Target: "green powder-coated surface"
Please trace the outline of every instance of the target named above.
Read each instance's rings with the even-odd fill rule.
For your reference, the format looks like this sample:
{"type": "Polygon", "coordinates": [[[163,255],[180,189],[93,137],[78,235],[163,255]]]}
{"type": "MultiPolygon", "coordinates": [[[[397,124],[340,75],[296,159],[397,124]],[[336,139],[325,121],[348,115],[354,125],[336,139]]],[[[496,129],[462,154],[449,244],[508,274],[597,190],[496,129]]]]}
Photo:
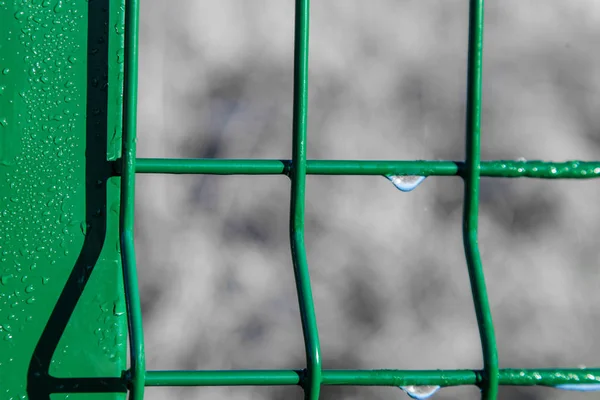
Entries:
{"type": "Polygon", "coordinates": [[[52,399],[108,399],[125,398],[126,387],[121,376],[126,366],[126,307],[122,285],[118,235],[120,178],[113,175],[108,157],[120,157],[112,148],[120,145],[121,107],[123,34],[113,27],[123,25],[123,9],[120,1],[96,0],[87,2],[71,0],[9,1],[0,1],[0,213],[0,399],[49,399],[53,392],[52,399]],[[93,395],[81,392],[106,392],[93,395]]]}
{"type": "Polygon", "coordinates": [[[558,179],[587,179],[600,177],[600,161],[572,161],[564,162],[497,160],[480,160],[484,0],[470,0],[468,72],[465,161],[307,160],[309,20],[309,0],[296,0],[294,56],[294,103],[292,159],[282,160],[136,159],[139,0],[46,0],[22,2],[0,0],[0,298],[0,398],[14,399],[86,398],[101,399],[129,398],[143,400],[145,386],[204,386],[301,385],[307,400],[318,400],[322,385],[406,386],[410,385],[479,386],[483,399],[496,400],[499,385],[544,386],[600,383],[600,369],[499,369],[493,324],[478,245],[479,178],[483,177],[558,179]],[[322,370],[319,338],[304,239],[306,175],[383,175],[459,176],[464,182],[463,238],[465,254],[480,335],[483,358],[481,370],[322,370]],[[193,371],[145,371],[144,341],[134,242],[135,173],[243,175],[285,174],[291,179],[290,244],[306,354],[306,368],[298,370],[193,371]],[[126,362],[125,336],[129,338],[129,366],[126,362]]]}

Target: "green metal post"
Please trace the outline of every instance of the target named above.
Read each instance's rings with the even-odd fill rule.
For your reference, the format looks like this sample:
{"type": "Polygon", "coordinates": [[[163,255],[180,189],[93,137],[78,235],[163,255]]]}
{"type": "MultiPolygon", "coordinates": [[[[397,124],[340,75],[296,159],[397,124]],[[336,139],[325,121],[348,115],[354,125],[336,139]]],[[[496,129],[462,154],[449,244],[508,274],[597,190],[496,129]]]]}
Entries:
{"type": "Polygon", "coordinates": [[[139,6],[139,0],[126,0],[126,33],[125,48],[126,58],[124,126],[122,154],[121,209],[121,218],[120,229],[122,258],[130,342],[130,398],[134,400],[142,400],[144,395],[145,381],[145,360],[142,317],[136,265],[134,242],[135,172],[137,116],[138,58],[139,6]]]}
{"type": "Polygon", "coordinates": [[[303,389],[307,400],[318,400],[322,378],[319,339],[306,254],[304,238],[306,162],[308,98],[308,62],[309,40],[309,0],[296,0],[295,21],[294,92],[293,125],[293,141],[291,175],[290,238],[291,250],[305,345],[307,368],[303,389]]]}
{"type": "Polygon", "coordinates": [[[486,400],[493,400],[497,399],[499,371],[496,344],[493,323],[487,293],[485,279],[478,246],[478,220],[480,169],[481,98],[482,86],[482,61],[484,22],[484,0],[470,0],[469,34],[468,75],[467,102],[466,139],[466,166],[464,176],[464,195],[463,236],[465,253],[467,262],[473,298],[478,324],[481,341],[484,363],[482,390],[482,398],[486,400]]]}

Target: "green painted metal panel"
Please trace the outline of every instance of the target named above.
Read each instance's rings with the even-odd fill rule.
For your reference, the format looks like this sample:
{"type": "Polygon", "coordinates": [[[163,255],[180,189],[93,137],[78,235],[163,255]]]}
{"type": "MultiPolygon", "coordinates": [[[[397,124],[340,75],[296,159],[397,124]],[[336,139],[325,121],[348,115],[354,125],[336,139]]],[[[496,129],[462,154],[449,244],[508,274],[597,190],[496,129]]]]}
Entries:
{"type": "Polygon", "coordinates": [[[71,398],[117,399],[126,397],[121,372],[126,369],[127,329],[119,244],[120,178],[113,176],[111,159],[119,158],[122,118],[123,49],[124,4],[117,0],[18,0],[0,2],[0,208],[0,399],[52,399],[71,398]],[[106,392],[92,395],[78,392],[106,392]]]}

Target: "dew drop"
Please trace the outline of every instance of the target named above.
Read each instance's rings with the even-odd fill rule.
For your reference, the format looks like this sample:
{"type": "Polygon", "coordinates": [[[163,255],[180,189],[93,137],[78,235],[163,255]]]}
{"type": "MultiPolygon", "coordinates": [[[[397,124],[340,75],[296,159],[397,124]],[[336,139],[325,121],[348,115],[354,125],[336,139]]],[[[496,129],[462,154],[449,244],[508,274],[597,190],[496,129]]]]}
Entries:
{"type": "Polygon", "coordinates": [[[424,176],[409,175],[405,176],[396,176],[391,175],[385,177],[392,182],[397,189],[404,192],[409,192],[413,190],[418,186],[424,181],[426,177],[424,176]]]}
{"type": "Polygon", "coordinates": [[[110,207],[110,212],[115,215],[119,215],[119,212],[120,206],[118,202],[113,202],[110,207]]]}
{"type": "Polygon", "coordinates": [[[59,13],[61,12],[63,8],[63,4],[62,0],[59,0],[56,5],[55,4],[54,11],[55,13],[59,13]]]}
{"type": "Polygon", "coordinates": [[[600,384],[562,384],[564,385],[559,385],[555,386],[555,388],[563,390],[574,391],[591,392],[589,391],[600,391],[600,384]]]}
{"type": "Polygon", "coordinates": [[[404,386],[400,387],[408,396],[415,399],[422,400],[427,399],[433,396],[440,388],[440,386],[416,386],[412,385],[410,386],[404,386]]]}
{"type": "Polygon", "coordinates": [[[116,33],[120,35],[124,33],[124,26],[121,24],[115,24],[114,27],[116,33]]]}
{"type": "Polygon", "coordinates": [[[12,274],[5,274],[0,277],[0,283],[3,285],[7,285],[9,281],[13,276],[12,274]]]}
{"type": "Polygon", "coordinates": [[[125,314],[125,306],[123,302],[122,301],[118,301],[114,303],[113,312],[114,315],[116,316],[120,316],[125,314]]]}
{"type": "Polygon", "coordinates": [[[10,69],[9,68],[5,68],[2,70],[2,74],[4,75],[8,75],[10,71],[10,69]]]}
{"type": "Polygon", "coordinates": [[[125,56],[124,55],[124,49],[119,49],[117,52],[117,63],[120,64],[124,63],[125,56]]]}

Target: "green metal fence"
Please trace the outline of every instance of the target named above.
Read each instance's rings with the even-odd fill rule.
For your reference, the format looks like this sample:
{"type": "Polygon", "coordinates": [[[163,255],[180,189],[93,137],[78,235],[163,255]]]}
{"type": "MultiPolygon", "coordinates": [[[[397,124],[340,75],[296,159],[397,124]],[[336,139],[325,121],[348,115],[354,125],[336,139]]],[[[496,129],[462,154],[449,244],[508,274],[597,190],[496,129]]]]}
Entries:
{"type": "MultiPolygon", "coordinates": [[[[138,73],[139,0],[125,0],[125,23],[124,54],[113,54],[109,59],[109,81],[118,82],[120,59],[124,56],[124,84],[122,153],[110,148],[93,134],[97,122],[103,118],[88,100],[87,135],[87,146],[109,154],[109,163],[102,154],[87,154],[88,172],[86,183],[88,198],[97,199],[104,197],[117,202],[110,210],[118,210],[120,247],[130,348],[130,364],[121,377],[92,379],[80,378],[55,378],[50,376],[51,360],[86,283],[104,243],[104,234],[116,236],[116,224],[110,222],[97,231],[98,222],[91,223],[95,230],[81,226],[87,241],[99,243],[95,258],[81,259],[68,277],[68,286],[75,288],[61,293],[46,327],[31,334],[37,346],[30,361],[21,364],[27,371],[27,389],[31,398],[49,399],[52,393],[120,393],[117,398],[128,392],[131,399],[142,400],[146,386],[264,386],[297,385],[303,389],[307,400],[319,399],[321,385],[400,386],[413,397],[425,398],[441,387],[472,385],[480,387],[483,399],[496,400],[499,385],[546,386],[580,390],[600,390],[600,369],[499,369],[494,329],[478,247],[478,218],[480,177],[523,177],[545,179],[587,179],[600,177],[600,162],[575,161],[559,163],[540,161],[480,160],[483,30],[484,0],[470,0],[468,78],[466,128],[466,156],[464,161],[397,161],[307,160],[309,21],[309,0],[296,0],[295,25],[293,147],[292,160],[161,159],[136,159],[136,120],[138,73]],[[477,370],[327,370],[322,365],[319,337],[304,241],[306,175],[367,175],[391,177],[460,176],[464,183],[463,236],[465,253],[483,353],[482,368],[477,370]],[[142,318],[134,244],[134,222],[135,178],[137,173],[244,175],[284,174],[291,180],[290,229],[290,244],[306,354],[306,368],[299,370],[181,371],[146,371],[142,318]],[[110,180],[113,184],[109,194],[98,191],[110,180]],[[119,177],[121,194],[116,194],[119,177]]],[[[119,48],[123,30],[121,1],[110,1],[110,29],[94,43],[89,32],[81,37],[94,47],[108,36],[114,49],[119,48]]],[[[120,131],[120,110],[112,110],[118,103],[118,87],[110,87],[108,98],[98,100],[99,111],[108,103],[113,107],[107,112],[110,126],[99,125],[104,130],[120,131]]],[[[85,221],[95,221],[102,212],[94,214],[95,206],[80,207],[85,221]]],[[[90,17],[87,29],[101,31],[105,28],[103,20],[90,17]]],[[[121,283],[107,275],[101,281],[112,285],[105,293],[119,291],[121,283]]],[[[100,61],[97,72],[90,69],[91,62],[88,57],[88,71],[93,87],[99,86],[92,76],[105,68],[100,61]]],[[[109,375],[111,371],[125,369],[118,363],[97,373],[109,375]]],[[[89,0],[90,7],[98,7],[94,12],[107,12],[101,2],[89,0]]],[[[106,256],[103,261],[115,268],[119,262],[106,256]]],[[[77,356],[72,356],[70,369],[77,368],[77,356]]],[[[63,12],[60,0],[54,8],[55,13],[63,12]]],[[[53,168],[68,169],[71,165],[55,164],[53,168]]],[[[115,315],[123,315],[115,302],[115,315]]],[[[16,13],[15,18],[22,22],[22,14],[16,13]]],[[[98,211],[107,205],[99,201],[98,211]]],[[[113,247],[112,257],[119,257],[113,247]]],[[[75,344],[75,335],[68,340],[75,344]]],[[[101,95],[98,88],[93,96],[101,95]]],[[[86,72],[80,67],[78,75],[86,72]]]]}
{"type": "Polygon", "coordinates": [[[466,159],[462,161],[307,161],[307,113],[309,34],[309,0],[296,0],[294,76],[293,152],[291,160],[158,159],[135,159],[135,115],[137,73],[138,0],[129,0],[127,11],[128,64],[126,81],[127,103],[127,124],[123,142],[122,177],[123,208],[121,234],[128,307],[132,365],[130,371],[132,399],[142,399],[144,386],[301,385],[307,399],[318,400],[321,385],[372,385],[405,387],[414,397],[420,397],[419,390],[410,386],[433,386],[422,391],[431,393],[439,386],[477,385],[481,390],[483,399],[497,399],[498,385],[544,385],[573,389],[572,384],[580,384],[580,390],[595,389],[600,382],[600,369],[571,369],[533,370],[499,369],[494,329],[478,245],[478,218],[480,177],[524,177],[550,179],[583,179],[600,177],[600,162],[579,162],[554,163],[539,161],[480,161],[481,124],[482,62],[484,26],[484,0],[470,0],[468,76],[466,130],[466,159]],[[306,354],[306,368],[302,370],[242,371],[145,371],[143,338],[133,244],[133,190],[135,173],[208,174],[242,174],[247,175],[284,174],[291,179],[290,241],[306,354]],[[463,235],[465,253],[483,353],[483,368],[479,370],[445,370],[423,371],[389,370],[327,370],[322,368],[319,338],[304,242],[304,207],[306,174],[337,175],[416,176],[460,176],[464,181],[463,235]]]}
{"type": "MultiPolygon", "coordinates": [[[[494,329],[478,247],[478,217],[480,176],[499,177],[565,178],[582,179],[600,177],[600,162],[580,162],[554,163],[538,161],[480,161],[482,61],[484,25],[484,0],[470,0],[470,13],[466,135],[466,158],[464,162],[434,161],[307,161],[307,114],[309,35],[309,0],[296,0],[294,76],[293,151],[291,160],[135,159],[138,11],[138,0],[130,0],[127,9],[127,26],[126,129],[123,142],[122,177],[123,198],[121,235],[131,342],[131,394],[133,399],[142,399],[145,386],[293,385],[301,385],[307,399],[318,399],[321,385],[436,386],[478,385],[481,389],[483,399],[496,399],[499,385],[541,385],[554,386],[582,384],[581,389],[594,389],[600,381],[600,369],[510,370],[499,370],[494,329]],[[145,371],[141,313],[135,266],[133,242],[133,210],[135,173],[216,174],[285,174],[291,179],[290,241],[306,354],[306,368],[302,370],[256,371],[145,371]],[[304,212],[305,183],[307,174],[338,175],[372,175],[461,176],[464,181],[463,241],[483,352],[483,370],[414,371],[388,370],[323,370],[321,361],[319,338],[304,242],[304,212]]],[[[418,388],[407,388],[413,396],[419,397],[418,388]]],[[[423,392],[433,392],[434,387],[423,392]]]]}

